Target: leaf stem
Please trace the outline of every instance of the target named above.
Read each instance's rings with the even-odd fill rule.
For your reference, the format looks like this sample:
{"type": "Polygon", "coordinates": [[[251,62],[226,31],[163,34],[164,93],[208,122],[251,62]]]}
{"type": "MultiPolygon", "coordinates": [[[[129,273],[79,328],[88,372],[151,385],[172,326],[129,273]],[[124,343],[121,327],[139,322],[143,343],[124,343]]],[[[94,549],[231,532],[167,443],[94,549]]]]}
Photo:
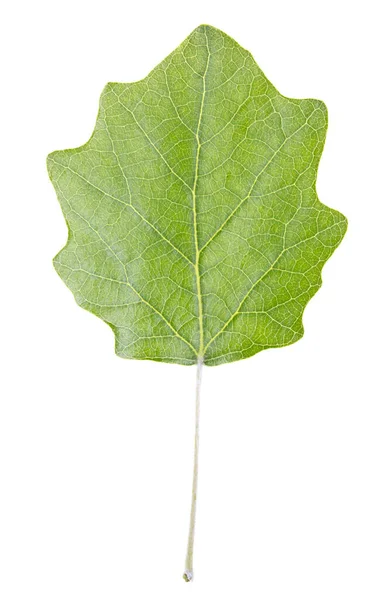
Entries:
{"type": "Polygon", "coordinates": [[[195,420],[194,458],[192,497],[188,541],[184,572],[183,577],[186,582],[192,581],[194,577],[193,568],[194,539],[195,535],[196,504],[197,498],[198,476],[199,435],[200,409],[200,395],[202,375],[203,358],[199,356],[197,365],[196,386],[195,420]]]}

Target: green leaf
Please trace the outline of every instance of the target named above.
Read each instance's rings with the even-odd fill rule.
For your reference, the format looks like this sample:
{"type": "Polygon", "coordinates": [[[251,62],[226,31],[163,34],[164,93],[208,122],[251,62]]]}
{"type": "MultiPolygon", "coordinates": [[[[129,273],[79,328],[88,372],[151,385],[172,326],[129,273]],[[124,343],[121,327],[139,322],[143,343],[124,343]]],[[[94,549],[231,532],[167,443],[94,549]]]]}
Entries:
{"type": "Polygon", "coordinates": [[[322,101],[289,99],[281,95],[260,70],[250,53],[221,31],[203,24],[143,80],[131,84],[109,83],[102,93],[96,126],[90,140],[80,148],[55,152],[48,157],[48,169],[69,228],[69,241],[53,261],[60,276],[75,295],[77,303],[107,322],[115,332],[117,354],[125,358],[148,359],[194,365],[200,356],[208,366],[246,358],[266,348],[285,346],[298,340],[303,335],[302,314],[307,303],[321,285],[321,268],[343,238],[347,224],[344,216],[319,202],[315,187],[317,170],[327,130],[327,111],[322,101]]]}

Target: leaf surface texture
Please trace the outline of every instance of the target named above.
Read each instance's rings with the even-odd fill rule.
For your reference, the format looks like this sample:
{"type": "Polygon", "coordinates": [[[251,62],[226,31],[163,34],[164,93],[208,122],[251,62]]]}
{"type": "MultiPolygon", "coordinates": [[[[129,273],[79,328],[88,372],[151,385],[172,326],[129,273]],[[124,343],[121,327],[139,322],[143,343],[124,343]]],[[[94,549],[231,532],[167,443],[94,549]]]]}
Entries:
{"type": "Polygon", "coordinates": [[[289,345],[303,336],[302,314],[307,303],[321,285],[321,268],[343,238],[348,223],[343,215],[319,202],[316,191],[316,174],[327,131],[327,111],[322,101],[311,99],[289,99],[281,95],[260,70],[250,53],[221,31],[203,24],[144,79],[135,83],[109,83],[102,92],[96,125],[90,140],[80,148],[54,152],[48,156],[48,169],[69,228],[69,241],[53,261],[60,276],[75,295],[77,303],[107,322],[115,332],[117,354],[125,358],[148,359],[192,365],[202,356],[206,365],[216,365],[248,357],[264,349],[289,345]]]}

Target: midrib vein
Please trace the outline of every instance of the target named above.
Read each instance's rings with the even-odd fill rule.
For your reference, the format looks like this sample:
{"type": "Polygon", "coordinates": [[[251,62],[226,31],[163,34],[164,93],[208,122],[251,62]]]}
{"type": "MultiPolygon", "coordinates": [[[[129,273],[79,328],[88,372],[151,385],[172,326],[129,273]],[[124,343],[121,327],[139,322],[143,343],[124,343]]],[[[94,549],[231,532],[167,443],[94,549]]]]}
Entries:
{"type": "Polygon", "coordinates": [[[202,79],[203,86],[198,123],[196,133],[197,148],[196,153],[194,182],[192,189],[193,211],[194,240],[195,242],[195,266],[194,264],[197,291],[199,322],[199,357],[202,358],[204,354],[204,342],[203,319],[203,307],[201,290],[200,271],[200,252],[198,240],[197,215],[196,190],[199,172],[199,161],[201,148],[200,137],[200,132],[206,93],[206,77],[209,65],[210,57],[210,53],[207,34],[204,29],[207,51],[207,56],[206,67],[202,79]]]}

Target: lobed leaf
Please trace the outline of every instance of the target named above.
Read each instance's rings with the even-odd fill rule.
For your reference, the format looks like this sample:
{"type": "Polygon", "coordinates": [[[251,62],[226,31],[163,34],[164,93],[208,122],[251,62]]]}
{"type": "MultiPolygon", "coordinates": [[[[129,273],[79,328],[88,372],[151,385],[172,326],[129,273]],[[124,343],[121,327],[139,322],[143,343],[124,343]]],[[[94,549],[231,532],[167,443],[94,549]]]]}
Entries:
{"type": "Polygon", "coordinates": [[[58,273],[74,294],[78,304],[107,322],[115,332],[117,355],[128,358],[156,360],[190,365],[202,357],[206,365],[216,365],[248,357],[262,350],[291,344],[303,336],[302,314],[307,303],[321,285],[321,268],[343,238],[348,223],[343,215],[319,202],[316,191],[316,174],[327,131],[327,111],[322,101],[290,99],[281,95],[260,70],[250,53],[221,31],[203,24],[143,80],[135,83],[109,83],[102,93],[96,125],[90,140],[83,147],[51,153],[48,158],[48,170],[69,228],[69,241],[53,261],[58,273]]]}

